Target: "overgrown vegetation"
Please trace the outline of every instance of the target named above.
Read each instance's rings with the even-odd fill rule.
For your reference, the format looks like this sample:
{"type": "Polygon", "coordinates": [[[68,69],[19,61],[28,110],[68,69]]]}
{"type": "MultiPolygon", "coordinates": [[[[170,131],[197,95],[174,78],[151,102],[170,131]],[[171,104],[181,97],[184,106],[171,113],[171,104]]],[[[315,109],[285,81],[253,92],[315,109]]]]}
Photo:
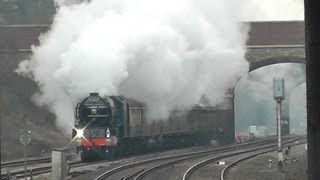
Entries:
{"type": "Polygon", "coordinates": [[[52,22],[52,17],[55,12],[55,7],[53,1],[54,0],[0,0],[0,24],[47,24],[52,22]]]}
{"type": "Polygon", "coordinates": [[[22,53],[0,53],[0,93],[1,141],[1,160],[4,161],[23,157],[23,147],[19,140],[20,131],[26,128],[32,131],[32,141],[28,149],[28,156],[41,156],[43,150],[46,152],[51,152],[52,147],[60,147],[66,145],[70,139],[70,137],[68,137],[59,131],[55,126],[54,115],[50,113],[44,108],[39,108],[31,101],[31,97],[38,89],[36,83],[27,78],[21,76],[14,72],[15,69],[20,61],[26,58],[30,54],[22,53]]]}

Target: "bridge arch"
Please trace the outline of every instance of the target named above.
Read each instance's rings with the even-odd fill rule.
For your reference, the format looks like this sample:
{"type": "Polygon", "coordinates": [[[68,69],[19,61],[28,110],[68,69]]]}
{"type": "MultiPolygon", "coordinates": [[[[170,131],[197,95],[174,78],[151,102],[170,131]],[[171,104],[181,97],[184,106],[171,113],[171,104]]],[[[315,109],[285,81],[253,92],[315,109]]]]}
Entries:
{"type": "MultiPolygon", "coordinates": [[[[249,65],[249,70],[248,74],[251,72],[261,68],[266,67],[271,65],[287,63],[292,63],[305,64],[305,58],[301,57],[293,57],[288,56],[284,57],[276,57],[261,59],[257,61],[251,61],[249,65]]],[[[290,126],[289,113],[289,103],[283,105],[286,106],[287,109],[283,116],[285,119],[283,120],[287,121],[288,126],[286,128],[284,125],[283,129],[284,127],[283,131],[286,133],[284,134],[288,134],[290,133],[290,129],[289,124],[290,126]]],[[[233,107],[234,121],[235,123],[235,107],[236,109],[235,102],[235,89],[240,80],[241,80],[244,76],[240,78],[239,78],[232,91],[228,91],[233,93],[233,95],[231,96],[227,96],[233,98],[232,100],[233,104],[232,107],[233,107]]],[[[294,89],[306,81],[304,79],[295,84],[293,89],[290,89],[287,93],[287,94],[288,99],[290,95],[293,90],[294,89]]]]}
{"type": "Polygon", "coordinates": [[[303,83],[296,84],[295,88],[293,88],[289,95],[290,103],[289,101],[289,105],[290,113],[289,111],[290,123],[290,132],[292,132],[298,134],[302,134],[306,133],[306,127],[307,123],[306,118],[306,91],[305,93],[306,87],[306,82],[301,82],[303,83]],[[301,95],[301,90],[304,91],[301,95]]]}
{"type": "Polygon", "coordinates": [[[305,64],[305,58],[299,57],[291,57],[285,56],[287,57],[278,57],[268,58],[257,61],[249,62],[249,73],[255,70],[266,66],[282,63],[296,63],[305,64]]]}

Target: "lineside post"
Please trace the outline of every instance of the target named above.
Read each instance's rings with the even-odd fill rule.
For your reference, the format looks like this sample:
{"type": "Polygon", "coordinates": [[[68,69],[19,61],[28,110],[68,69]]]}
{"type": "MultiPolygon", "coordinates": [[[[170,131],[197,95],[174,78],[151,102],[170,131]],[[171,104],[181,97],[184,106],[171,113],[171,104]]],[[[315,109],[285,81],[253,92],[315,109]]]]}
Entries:
{"type": "Polygon", "coordinates": [[[68,172],[68,168],[66,156],[67,149],[65,148],[60,148],[58,149],[54,149],[52,152],[52,180],[66,180],[67,178],[68,172]]]}
{"type": "Polygon", "coordinates": [[[24,145],[24,172],[25,170],[24,176],[25,180],[27,179],[27,146],[31,141],[31,131],[27,130],[23,130],[19,133],[21,134],[20,138],[20,142],[24,145]]]}
{"type": "Polygon", "coordinates": [[[278,143],[278,170],[281,171],[283,170],[283,154],[282,150],[281,133],[281,100],[279,99],[277,99],[277,127],[278,143]]]}
{"type": "Polygon", "coordinates": [[[277,104],[277,126],[278,144],[278,169],[281,173],[283,169],[283,156],[281,140],[281,102],[284,100],[285,96],[285,88],[284,79],[282,78],[274,78],[273,81],[273,94],[277,104]]]}

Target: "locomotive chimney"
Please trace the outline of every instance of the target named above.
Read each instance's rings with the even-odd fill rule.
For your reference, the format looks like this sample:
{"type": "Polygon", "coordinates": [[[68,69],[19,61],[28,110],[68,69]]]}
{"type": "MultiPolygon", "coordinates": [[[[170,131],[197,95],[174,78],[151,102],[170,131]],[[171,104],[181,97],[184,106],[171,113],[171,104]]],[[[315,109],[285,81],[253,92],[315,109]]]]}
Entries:
{"type": "Polygon", "coordinates": [[[99,93],[93,92],[88,95],[92,96],[99,96],[99,93]]]}

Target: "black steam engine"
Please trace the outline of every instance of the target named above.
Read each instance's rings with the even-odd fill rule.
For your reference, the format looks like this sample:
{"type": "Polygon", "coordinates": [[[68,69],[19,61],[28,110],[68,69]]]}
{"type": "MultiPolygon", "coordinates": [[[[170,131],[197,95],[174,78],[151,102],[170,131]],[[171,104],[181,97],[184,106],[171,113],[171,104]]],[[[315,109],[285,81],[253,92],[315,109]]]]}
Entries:
{"type": "Polygon", "coordinates": [[[199,103],[189,110],[175,110],[171,113],[169,118],[165,120],[148,121],[145,116],[147,109],[142,103],[119,96],[102,97],[97,93],[90,93],[90,96],[85,98],[82,102],[78,104],[75,110],[75,125],[73,131],[73,140],[76,144],[81,156],[82,161],[105,158],[113,158],[118,157],[124,154],[136,153],[154,150],[166,149],[187,146],[207,144],[212,140],[225,144],[233,142],[234,138],[234,124],[232,120],[227,120],[226,113],[216,108],[204,103],[199,103]]]}

